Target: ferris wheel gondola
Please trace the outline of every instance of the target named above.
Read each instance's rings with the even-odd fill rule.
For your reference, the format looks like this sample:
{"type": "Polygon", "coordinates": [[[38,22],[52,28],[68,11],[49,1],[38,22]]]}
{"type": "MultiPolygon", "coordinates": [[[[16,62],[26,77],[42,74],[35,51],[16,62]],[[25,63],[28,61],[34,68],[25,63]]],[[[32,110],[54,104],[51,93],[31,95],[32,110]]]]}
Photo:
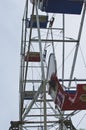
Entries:
{"type": "Polygon", "coordinates": [[[49,58],[48,70],[47,75],[47,79],[49,80],[49,84],[48,87],[49,93],[53,99],[56,105],[59,106],[60,109],[65,111],[68,110],[85,110],[86,108],[86,84],[77,84],[77,87],[76,85],[75,90],[71,88],[70,89],[66,88],[60,84],[56,71],[57,70],[56,67],[56,62],[54,56],[54,54],[51,54],[49,58]]]}
{"type": "MultiPolygon", "coordinates": [[[[80,14],[82,9],[83,3],[83,1],[82,1],[76,0],[78,1],[71,0],[67,1],[69,0],[57,0],[59,1],[55,0],[53,1],[51,0],[38,0],[38,5],[39,9],[48,13],[59,13],[74,14],[80,14]]],[[[31,2],[35,4],[34,0],[31,0],[31,2]]]]}

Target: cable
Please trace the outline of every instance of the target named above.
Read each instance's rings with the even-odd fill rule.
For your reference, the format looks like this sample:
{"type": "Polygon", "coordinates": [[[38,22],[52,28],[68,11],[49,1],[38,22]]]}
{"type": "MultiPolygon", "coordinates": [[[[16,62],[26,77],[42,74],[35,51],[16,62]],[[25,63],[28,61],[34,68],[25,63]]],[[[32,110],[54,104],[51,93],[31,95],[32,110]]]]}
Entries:
{"type": "Polygon", "coordinates": [[[86,63],[82,50],[80,45],[80,49],[83,62],[86,68],[86,63]]]}
{"type": "MultiPolygon", "coordinates": [[[[75,48],[75,45],[74,47],[66,57],[65,60],[66,61],[71,54],[75,48]]],[[[62,64],[58,67],[58,70],[61,68],[62,64]]]]}

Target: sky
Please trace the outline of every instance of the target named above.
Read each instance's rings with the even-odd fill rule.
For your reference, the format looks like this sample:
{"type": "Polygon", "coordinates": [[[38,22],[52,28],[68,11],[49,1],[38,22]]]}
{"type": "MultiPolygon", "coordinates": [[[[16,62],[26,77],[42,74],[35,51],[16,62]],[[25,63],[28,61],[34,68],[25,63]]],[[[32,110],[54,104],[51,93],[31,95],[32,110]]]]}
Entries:
{"type": "Polygon", "coordinates": [[[0,118],[1,116],[0,123],[0,129],[4,130],[8,130],[8,129],[10,125],[10,121],[13,120],[18,120],[19,102],[19,78],[20,60],[20,53],[21,35],[21,24],[23,12],[25,1],[26,0],[1,0],[0,3],[0,118]]]}
{"type": "MultiPolygon", "coordinates": [[[[0,95],[0,130],[8,130],[10,123],[11,120],[18,120],[19,110],[19,79],[20,61],[20,53],[21,35],[21,27],[23,12],[24,7],[25,3],[25,0],[4,0],[0,1],[0,92],[1,90],[0,95]]],[[[82,126],[81,127],[85,128],[85,122],[82,122],[82,126]]],[[[82,113],[77,118],[77,119],[81,117],[82,113]]],[[[86,31],[84,28],[84,33],[86,33],[86,31]]],[[[85,38],[85,42],[86,44],[86,40],[85,38]]]]}

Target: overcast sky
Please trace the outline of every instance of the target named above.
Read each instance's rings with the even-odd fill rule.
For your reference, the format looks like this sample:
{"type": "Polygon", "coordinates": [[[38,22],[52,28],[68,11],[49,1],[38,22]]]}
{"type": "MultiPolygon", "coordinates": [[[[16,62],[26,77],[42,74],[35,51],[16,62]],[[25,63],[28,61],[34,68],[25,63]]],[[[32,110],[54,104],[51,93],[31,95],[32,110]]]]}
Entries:
{"type": "Polygon", "coordinates": [[[23,10],[25,2],[25,0],[1,0],[0,3],[0,129],[3,130],[8,130],[8,129],[10,125],[10,121],[13,120],[18,120],[19,99],[18,94],[19,96],[19,89],[18,91],[19,83],[19,75],[20,57],[20,52],[21,34],[21,25],[23,10]]]}
{"type": "MultiPolygon", "coordinates": [[[[8,129],[10,125],[10,121],[13,120],[18,120],[19,106],[19,81],[20,57],[20,53],[21,35],[21,25],[23,12],[25,1],[26,0],[1,0],[0,5],[0,130],[8,130],[8,129]]],[[[83,123],[82,126],[86,124],[84,123],[83,123]]],[[[85,32],[86,34],[86,29],[85,32]]],[[[86,44],[86,39],[85,42],[86,44]]]]}

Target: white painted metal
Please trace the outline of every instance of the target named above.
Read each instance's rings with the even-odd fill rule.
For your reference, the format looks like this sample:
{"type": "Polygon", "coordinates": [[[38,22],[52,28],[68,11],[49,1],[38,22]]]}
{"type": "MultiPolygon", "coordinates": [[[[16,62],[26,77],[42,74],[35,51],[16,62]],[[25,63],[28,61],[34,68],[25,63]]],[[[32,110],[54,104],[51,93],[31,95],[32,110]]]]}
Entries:
{"type": "MultiPolygon", "coordinates": [[[[22,29],[21,48],[21,54],[20,81],[19,90],[20,94],[20,98],[19,111],[20,109],[19,116],[19,120],[22,122],[21,129],[34,130],[42,130],[57,129],[59,127],[58,129],[61,130],[68,130],[64,123],[64,120],[69,118],[77,113],[77,112],[74,111],[69,113],[65,113],[56,108],[56,107],[51,97],[48,93],[47,86],[48,82],[49,82],[46,75],[47,71],[48,58],[50,53],[50,51],[48,54],[46,58],[47,59],[47,63],[46,64],[43,60],[43,55],[44,43],[47,42],[45,43],[49,46],[51,43],[52,49],[51,53],[54,53],[54,57],[56,55],[55,48],[54,44],[57,43],[56,44],[60,43],[61,45],[63,42],[62,61],[63,66],[62,69],[62,77],[61,81],[64,86],[65,78],[65,74],[64,76],[65,70],[65,62],[65,44],[73,44],[75,43],[77,47],[76,52],[78,52],[78,43],[79,45],[82,30],[85,13],[85,8],[83,13],[81,25],[78,37],[79,38],[75,40],[73,39],[65,39],[65,22],[64,15],[60,18],[62,19],[63,17],[63,24],[61,28],[48,28],[42,30],[45,30],[45,36],[47,33],[46,34],[47,31],[46,30],[50,29],[51,33],[50,37],[47,39],[41,35],[42,29],[40,29],[39,20],[39,19],[38,0],[33,1],[35,2],[32,6],[32,12],[30,9],[32,17],[33,20],[33,16],[36,12],[36,16],[37,28],[33,28],[33,22],[31,22],[31,27],[27,28],[26,27],[26,23],[29,16],[28,17],[29,13],[28,5],[30,4],[30,0],[26,0],[26,4],[23,18],[22,25],[22,29]],[[25,62],[24,59],[26,52],[34,51],[35,50],[40,52],[40,56],[41,62],[36,64],[37,63],[30,63],[29,61],[25,62]],[[27,102],[24,98],[24,94],[23,93],[27,91],[32,91],[36,92],[33,99],[28,99],[27,102]],[[56,37],[53,37],[53,31],[54,29],[57,30],[59,30],[63,32],[62,35],[63,36],[61,39],[56,37]],[[37,38],[34,38],[34,36],[37,36],[37,38]],[[33,76],[33,72],[34,74],[36,76],[33,76]],[[48,112],[50,111],[51,113],[49,114],[48,112]],[[34,32],[35,30],[35,34],[34,32]]],[[[73,72],[75,67],[72,67],[71,75],[73,75],[73,72]]],[[[73,76],[70,76],[71,78],[67,80],[67,82],[73,80],[72,77],[73,76]]],[[[75,66],[76,58],[75,59],[73,65],[74,66],[75,66]]],[[[71,125],[69,129],[71,130],[71,125]]]]}

